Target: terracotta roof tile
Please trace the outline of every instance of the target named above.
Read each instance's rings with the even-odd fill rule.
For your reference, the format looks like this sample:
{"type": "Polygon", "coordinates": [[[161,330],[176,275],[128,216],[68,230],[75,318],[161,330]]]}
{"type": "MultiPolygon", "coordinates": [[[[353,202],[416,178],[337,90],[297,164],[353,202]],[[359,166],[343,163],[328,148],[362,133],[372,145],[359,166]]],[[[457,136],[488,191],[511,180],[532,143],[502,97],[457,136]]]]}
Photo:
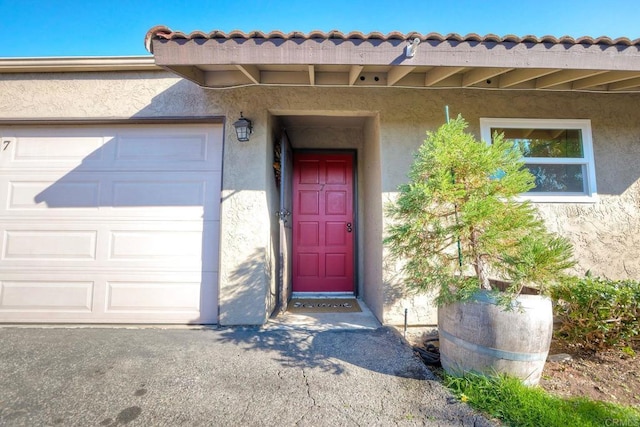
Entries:
{"type": "Polygon", "coordinates": [[[145,38],[145,44],[149,51],[151,40],[155,38],[168,40],[181,39],[249,39],[253,38],[274,39],[330,39],[353,40],[365,40],[372,39],[385,41],[390,40],[411,40],[417,37],[422,41],[451,41],[464,42],[523,43],[572,44],[599,45],[614,46],[612,45],[640,46],[640,39],[631,40],[625,37],[613,39],[605,36],[595,38],[586,36],[575,39],[568,36],[557,37],[549,35],[539,37],[532,35],[519,36],[513,35],[500,36],[493,34],[481,35],[474,33],[463,35],[452,33],[445,35],[434,33],[423,34],[416,32],[406,34],[399,32],[393,32],[385,34],[378,32],[365,33],[353,31],[346,34],[340,31],[335,30],[324,32],[316,30],[305,34],[297,31],[286,33],[279,31],[264,32],[260,31],[252,31],[248,33],[239,30],[235,30],[228,33],[216,30],[209,32],[195,31],[188,34],[181,32],[174,31],[164,26],[156,26],[149,30],[145,38]]]}

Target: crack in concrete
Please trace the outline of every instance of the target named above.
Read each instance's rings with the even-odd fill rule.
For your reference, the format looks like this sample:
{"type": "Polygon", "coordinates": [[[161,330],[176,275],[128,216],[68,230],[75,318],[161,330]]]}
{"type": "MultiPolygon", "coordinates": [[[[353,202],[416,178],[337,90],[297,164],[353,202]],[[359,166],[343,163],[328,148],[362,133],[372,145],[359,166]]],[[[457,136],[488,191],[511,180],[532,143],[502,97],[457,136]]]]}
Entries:
{"type": "Polygon", "coordinates": [[[311,389],[310,385],[309,380],[303,368],[302,373],[305,382],[306,392],[307,390],[307,395],[311,400],[313,402],[311,406],[314,407],[316,406],[316,402],[315,398],[311,395],[311,389]]]}
{"type": "Polygon", "coordinates": [[[251,405],[252,400],[253,402],[253,398],[254,394],[252,394],[249,399],[246,400],[246,404],[243,411],[242,410],[242,415],[240,420],[242,424],[244,424],[246,419],[251,419],[249,418],[248,418],[249,412],[251,405]]]}
{"type": "MultiPolygon", "coordinates": [[[[363,427],[367,424],[360,424],[358,420],[353,416],[347,412],[347,408],[352,408],[352,406],[348,405],[341,406],[337,406],[334,404],[330,404],[331,408],[334,408],[336,412],[338,412],[342,414],[356,426],[359,427],[363,427]]],[[[376,416],[380,417],[381,414],[377,413],[375,410],[371,410],[371,413],[375,414],[376,416]]]]}
{"type": "Polygon", "coordinates": [[[310,385],[309,380],[306,374],[304,369],[301,370],[301,371],[303,379],[304,379],[304,384],[306,389],[307,397],[311,400],[311,404],[305,412],[295,423],[295,425],[300,425],[300,424],[316,405],[316,401],[315,399],[311,394],[310,385]]]}

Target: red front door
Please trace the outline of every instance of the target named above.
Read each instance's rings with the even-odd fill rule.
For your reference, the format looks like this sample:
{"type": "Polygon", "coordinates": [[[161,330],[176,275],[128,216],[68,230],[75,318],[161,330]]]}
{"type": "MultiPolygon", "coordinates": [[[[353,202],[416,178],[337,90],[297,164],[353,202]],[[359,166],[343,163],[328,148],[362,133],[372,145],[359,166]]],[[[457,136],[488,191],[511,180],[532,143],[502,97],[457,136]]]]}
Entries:
{"type": "Polygon", "coordinates": [[[304,154],[294,154],[293,181],[293,279],[292,287],[294,292],[354,292],[354,255],[353,251],[354,233],[353,198],[353,155],[349,153],[341,154],[304,154]]]}

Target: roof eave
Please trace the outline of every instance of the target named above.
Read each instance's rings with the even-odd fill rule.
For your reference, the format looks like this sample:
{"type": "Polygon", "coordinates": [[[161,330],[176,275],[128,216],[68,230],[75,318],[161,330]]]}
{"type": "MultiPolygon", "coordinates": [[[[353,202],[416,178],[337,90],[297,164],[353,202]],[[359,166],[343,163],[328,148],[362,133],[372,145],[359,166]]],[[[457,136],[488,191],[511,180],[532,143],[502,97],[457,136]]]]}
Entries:
{"type": "Polygon", "coordinates": [[[30,72],[37,73],[60,72],[85,72],[108,71],[157,71],[162,70],[162,67],[156,65],[153,56],[145,55],[147,56],[129,56],[77,57],[45,57],[23,58],[0,58],[0,73],[21,73],[30,72]]]}
{"type": "Polygon", "coordinates": [[[475,87],[499,89],[520,89],[631,92],[640,91],[640,45],[632,44],[558,43],[526,40],[467,39],[428,39],[419,43],[413,57],[406,54],[406,47],[413,41],[400,38],[339,38],[300,36],[277,37],[273,34],[261,38],[259,34],[248,37],[202,37],[198,36],[178,37],[174,36],[151,38],[149,46],[158,65],[204,87],[211,88],[225,88],[252,85],[368,86],[425,87],[475,87]]]}
{"type": "Polygon", "coordinates": [[[395,40],[288,39],[199,39],[153,39],[151,44],[156,62],[160,66],[223,65],[320,65],[405,66],[535,68],[585,69],[619,71],[640,71],[640,49],[636,46],[607,46],[597,45],[496,42],[450,41],[427,41],[419,45],[414,56],[410,58],[405,55],[406,40],[395,40]]]}

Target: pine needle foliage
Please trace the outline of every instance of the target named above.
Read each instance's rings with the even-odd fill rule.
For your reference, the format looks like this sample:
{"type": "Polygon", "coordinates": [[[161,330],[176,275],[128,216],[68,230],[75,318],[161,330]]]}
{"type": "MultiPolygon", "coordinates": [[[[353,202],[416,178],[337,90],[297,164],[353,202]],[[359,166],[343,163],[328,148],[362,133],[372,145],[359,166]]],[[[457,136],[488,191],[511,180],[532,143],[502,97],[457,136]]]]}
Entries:
{"type": "Polygon", "coordinates": [[[384,242],[393,258],[401,260],[406,282],[410,287],[428,291],[438,291],[438,304],[467,299],[479,289],[494,289],[490,277],[511,283],[506,291],[497,295],[499,301],[507,308],[525,286],[534,286],[545,292],[546,286],[561,278],[561,271],[574,265],[571,246],[568,241],[547,231],[534,206],[528,201],[521,200],[517,197],[534,187],[534,178],[524,166],[521,152],[497,134],[491,145],[478,141],[467,130],[467,123],[460,115],[434,132],[427,132],[427,137],[416,153],[409,174],[409,182],[400,186],[398,198],[386,208],[392,222],[384,242]]]}

